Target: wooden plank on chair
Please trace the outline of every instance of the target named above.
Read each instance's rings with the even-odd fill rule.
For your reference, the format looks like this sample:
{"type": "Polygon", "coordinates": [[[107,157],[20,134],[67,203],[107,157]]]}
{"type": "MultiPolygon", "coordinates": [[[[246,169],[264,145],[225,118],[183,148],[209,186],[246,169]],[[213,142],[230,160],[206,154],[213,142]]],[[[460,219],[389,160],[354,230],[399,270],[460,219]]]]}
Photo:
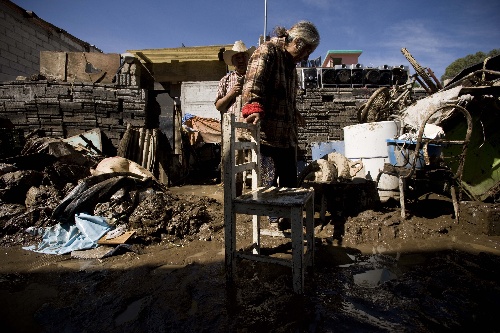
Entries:
{"type": "Polygon", "coordinates": [[[302,206],[314,193],[313,189],[301,188],[271,187],[261,187],[257,189],[238,197],[238,203],[254,203],[274,205],[283,207],[302,206]]]}
{"type": "MultiPolygon", "coordinates": [[[[241,202],[239,200],[243,195],[236,198],[233,203],[238,214],[255,215],[265,216],[269,216],[290,217],[290,207],[280,206],[269,204],[263,205],[265,204],[254,203],[245,201],[241,202]]],[[[247,196],[247,193],[243,194],[247,196]]]]}
{"type": "Polygon", "coordinates": [[[251,124],[252,123],[240,122],[236,122],[236,121],[233,123],[235,128],[239,128],[251,130],[254,130],[255,125],[251,124]]]}
{"type": "Polygon", "coordinates": [[[247,150],[254,149],[256,145],[256,143],[255,142],[247,141],[239,141],[234,143],[234,146],[236,150],[247,150]]]}
{"type": "Polygon", "coordinates": [[[260,234],[266,236],[276,237],[280,237],[291,238],[291,233],[278,230],[265,229],[261,229],[260,234]]]}
{"type": "Polygon", "coordinates": [[[254,163],[256,162],[246,162],[248,163],[244,163],[233,166],[233,172],[238,173],[245,171],[248,171],[254,169],[256,164],[254,163]]]}

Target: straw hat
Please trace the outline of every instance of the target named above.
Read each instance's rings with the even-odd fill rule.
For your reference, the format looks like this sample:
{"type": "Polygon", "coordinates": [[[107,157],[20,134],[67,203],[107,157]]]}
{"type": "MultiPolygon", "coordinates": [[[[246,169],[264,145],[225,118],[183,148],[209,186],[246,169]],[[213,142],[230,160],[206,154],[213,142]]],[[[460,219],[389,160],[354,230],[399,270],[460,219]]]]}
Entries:
{"type": "Polygon", "coordinates": [[[251,54],[255,51],[255,46],[250,47],[248,50],[244,43],[240,40],[241,41],[236,41],[233,46],[232,50],[225,50],[223,53],[223,58],[226,64],[230,66],[233,66],[232,62],[232,58],[234,54],[246,52],[249,56],[250,58],[251,54]]]}

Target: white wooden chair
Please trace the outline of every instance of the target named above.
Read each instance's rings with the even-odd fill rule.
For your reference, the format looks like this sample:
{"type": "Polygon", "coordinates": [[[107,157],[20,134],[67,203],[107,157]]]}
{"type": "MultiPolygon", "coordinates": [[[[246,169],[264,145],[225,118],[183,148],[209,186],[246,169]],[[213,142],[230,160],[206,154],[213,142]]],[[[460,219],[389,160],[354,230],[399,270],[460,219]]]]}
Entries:
{"type": "Polygon", "coordinates": [[[262,187],[260,172],[260,126],[235,121],[234,115],[224,114],[222,127],[223,139],[224,184],[225,252],[226,278],[229,283],[233,282],[237,258],[273,263],[291,267],[293,276],[293,290],[297,293],[302,293],[304,288],[304,277],[306,266],[313,266],[314,254],[314,190],[306,188],[262,187]],[[276,258],[260,254],[260,235],[275,235],[275,233],[261,230],[260,216],[275,216],[289,218],[291,222],[292,259],[276,258]],[[237,214],[253,215],[253,237],[252,252],[237,251],[236,238],[236,220],[237,214]],[[252,171],[252,189],[237,197],[235,184],[236,174],[245,171],[252,171]],[[251,159],[241,164],[236,163],[236,154],[237,150],[251,150],[251,159]],[[244,131],[248,130],[249,141],[241,141],[237,139],[236,131],[244,131]],[[305,222],[305,238],[303,219],[304,209],[306,213],[305,222]]]}

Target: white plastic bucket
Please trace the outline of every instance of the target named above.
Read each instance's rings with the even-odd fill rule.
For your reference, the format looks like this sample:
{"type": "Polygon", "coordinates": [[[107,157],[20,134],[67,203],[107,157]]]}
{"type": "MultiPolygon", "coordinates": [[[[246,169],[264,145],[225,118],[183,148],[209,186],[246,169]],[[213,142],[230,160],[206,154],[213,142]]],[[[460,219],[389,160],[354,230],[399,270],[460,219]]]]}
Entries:
{"type": "Polygon", "coordinates": [[[359,124],[343,127],[344,132],[345,156],[352,160],[363,158],[388,158],[387,143],[386,139],[394,139],[399,134],[400,123],[397,121],[383,121],[381,122],[376,122],[359,124]]]}

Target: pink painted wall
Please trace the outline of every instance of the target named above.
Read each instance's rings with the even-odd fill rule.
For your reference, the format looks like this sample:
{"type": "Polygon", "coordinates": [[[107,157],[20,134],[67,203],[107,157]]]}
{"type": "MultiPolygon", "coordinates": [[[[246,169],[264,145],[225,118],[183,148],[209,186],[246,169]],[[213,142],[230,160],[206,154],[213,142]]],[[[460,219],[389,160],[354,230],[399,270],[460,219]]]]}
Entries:
{"type": "Polygon", "coordinates": [[[322,67],[334,67],[335,64],[346,64],[348,65],[353,64],[357,64],[359,61],[359,57],[361,53],[330,53],[332,54],[328,54],[324,61],[322,65],[322,67]],[[335,58],[339,58],[341,59],[340,63],[333,62],[335,58]]]}

